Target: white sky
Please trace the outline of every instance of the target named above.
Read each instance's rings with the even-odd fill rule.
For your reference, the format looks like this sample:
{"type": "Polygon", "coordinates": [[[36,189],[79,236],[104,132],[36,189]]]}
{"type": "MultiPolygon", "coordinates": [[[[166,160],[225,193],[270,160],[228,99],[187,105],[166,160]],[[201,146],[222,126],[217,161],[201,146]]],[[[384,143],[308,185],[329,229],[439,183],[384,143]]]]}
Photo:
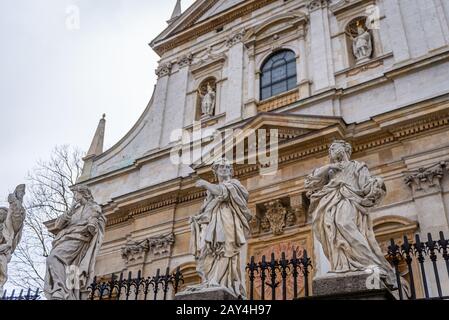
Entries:
{"type": "MultiPolygon", "coordinates": [[[[0,0],[0,153],[0,204],[4,204],[8,194],[18,184],[23,183],[26,175],[35,165],[37,160],[47,158],[54,146],[65,144],[76,146],[87,152],[99,119],[103,113],[107,114],[105,149],[117,142],[135,123],[150,99],[156,79],[154,72],[157,65],[158,57],[147,44],[164,29],[177,0],[0,0]],[[67,29],[67,20],[74,11],[65,12],[72,7],[79,8],[80,28],[73,30],[67,29]]],[[[195,0],[182,0],[183,11],[195,0]]]]}

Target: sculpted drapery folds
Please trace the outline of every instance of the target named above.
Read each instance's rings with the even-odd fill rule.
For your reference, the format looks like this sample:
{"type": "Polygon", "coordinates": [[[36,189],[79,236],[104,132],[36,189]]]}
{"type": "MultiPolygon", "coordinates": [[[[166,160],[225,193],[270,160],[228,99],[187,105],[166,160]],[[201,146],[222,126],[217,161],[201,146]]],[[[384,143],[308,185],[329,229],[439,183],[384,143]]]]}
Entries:
{"type": "Polygon", "coordinates": [[[207,189],[207,196],[198,215],[191,217],[191,228],[192,232],[191,245],[191,250],[197,261],[197,269],[203,281],[200,285],[188,287],[186,291],[199,291],[214,287],[224,289],[236,297],[246,298],[244,275],[241,269],[241,251],[246,242],[246,236],[249,232],[249,222],[252,217],[247,205],[249,194],[237,179],[232,179],[232,166],[225,158],[214,163],[213,170],[219,182],[216,186],[203,180],[197,181],[197,186],[207,189]]]}
{"type": "Polygon", "coordinates": [[[383,255],[374,235],[371,219],[369,215],[369,210],[380,203],[386,193],[386,188],[382,178],[371,176],[366,165],[358,161],[350,160],[352,149],[346,141],[335,141],[329,148],[330,164],[315,170],[306,180],[305,186],[308,190],[311,201],[310,209],[313,215],[313,232],[321,244],[324,252],[330,263],[330,272],[341,273],[369,270],[376,270],[389,286],[394,284],[394,271],[383,255]]]}
{"type": "Polygon", "coordinates": [[[47,260],[47,267],[45,279],[44,291],[48,300],[80,300],[93,280],[94,272],[95,260],[103,240],[105,229],[106,220],[101,208],[94,200],[90,190],[84,186],[78,186],[74,188],[74,203],[70,211],[65,213],[57,219],[56,224],[57,234],[52,244],[53,246],[50,254],[47,260]]]}
{"type": "Polygon", "coordinates": [[[26,215],[26,211],[23,205],[23,198],[24,200],[26,186],[24,184],[17,186],[14,192],[8,196],[9,209],[7,208],[0,208],[0,294],[2,293],[4,284],[5,284],[8,278],[8,263],[11,261],[12,255],[17,247],[21,239],[23,230],[24,222],[26,215]]]}

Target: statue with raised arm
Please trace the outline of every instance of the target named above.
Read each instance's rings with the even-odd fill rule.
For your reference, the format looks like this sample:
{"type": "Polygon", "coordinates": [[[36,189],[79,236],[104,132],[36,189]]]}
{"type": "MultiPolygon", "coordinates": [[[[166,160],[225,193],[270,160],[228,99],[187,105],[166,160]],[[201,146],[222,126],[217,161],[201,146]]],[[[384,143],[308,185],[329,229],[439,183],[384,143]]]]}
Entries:
{"type": "Polygon", "coordinates": [[[46,274],[45,278],[44,291],[47,299],[52,300],[80,300],[84,298],[88,287],[93,282],[95,261],[103,240],[105,229],[106,219],[101,208],[94,200],[90,190],[85,186],[80,185],[74,188],[74,202],[71,209],[58,218],[55,223],[56,232],[56,236],[52,244],[52,249],[47,259],[46,274]]]}
{"type": "Polygon", "coordinates": [[[8,196],[9,209],[4,207],[0,207],[0,297],[2,293],[4,284],[7,282],[8,276],[8,264],[11,260],[12,256],[20,241],[22,236],[24,221],[26,217],[26,211],[23,205],[23,198],[24,200],[26,186],[23,184],[16,187],[15,191],[8,196]]]}
{"type": "Polygon", "coordinates": [[[225,159],[221,159],[213,164],[212,168],[218,180],[218,184],[212,184],[203,180],[197,181],[197,186],[207,190],[207,195],[199,214],[192,217],[190,221],[192,234],[191,243],[191,250],[197,261],[197,269],[202,278],[202,284],[188,287],[185,291],[192,292],[206,290],[210,288],[221,288],[236,298],[246,298],[246,293],[244,279],[244,273],[241,269],[241,256],[243,247],[246,243],[246,237],[249,232],[249,222],[252,216],[247,206],[249,194],[239,181],[232,178],[233,173],[231,164],[225,159]]]}
{"type": "Polygon", "coordinates": [[[207,91],[204,95],[200,92],[201,103],[201,107],[202,115],[205,116],[212,116],[214,115],[216,100],[216,94],[210,83],[208,83],[207,86],[207,91]]]}
{"type": "Polygon", "coordinates": [[[382,178],[371,176],[366,164],[350,159],[352,151],[351,145],[344,141],[339,140],[332,143],[329,150],[330,164],[315,170],[305,181],[305,186],[311,201],[310,208],[313,220],[313,232],[320,243],[326,256],[330,263],[330,273],[344,273],[362,271],[376,271],[387,285],[394,286],[395,280],[394,271],[382,253],[374,235],[371,218],[369,213],[372,208],[379,204],[386,194],[386,188],[382,178]]]}

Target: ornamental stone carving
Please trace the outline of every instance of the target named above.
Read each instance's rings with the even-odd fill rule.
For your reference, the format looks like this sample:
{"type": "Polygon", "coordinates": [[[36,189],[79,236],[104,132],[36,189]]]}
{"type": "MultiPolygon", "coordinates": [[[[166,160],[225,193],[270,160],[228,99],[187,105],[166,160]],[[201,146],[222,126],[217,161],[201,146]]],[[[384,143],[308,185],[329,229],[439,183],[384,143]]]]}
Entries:
{"type": "Polygon", "coordinates": [[[425,167],[417,168],[419,169],[404,172],[405,176],[404,182],[415,191],[421,191],[438,186],[440,181],[444,175],[444,169],[449,170],[449,162],[444,161],[425,167]]]}
{"type": "Polygon", "coordinates": [[[172,233],[160,236],[152,237],[148,239],[149,248],[149,252],[153,259],[158,258],[164,257],[169,255],[171,251],[171,249],[175,241],[173,232],[172,233]]]}
{"type": "Polygon", "coordinates": [[[269,223],[271,230],[274,235],[278,235],[283,234],[286,223],[286,219],[288,211],[286,207],[282,204],[280,200],[275,200],[269,202],[265,204],[266,211],[265,216],[269,223]]]}
{"type": "Polygon", "coordinates": [[[149,250],[149,246],[148,239],[143,240],[141,241],[137,241],[137,242],[130,239],[128,239],[126,244],[122,249],[122,257],[127,265],[137,261],[144,261],[146,255],[149,250]]]}
{"type": "Polygon", "coordinates": [[[193,59],[193,54],[191,53],[184,55],[179,58],[178,58],[177,62],[180,69],[181,68],[188,66],[192,63],[193,59]]]}
{"type": "Polygon", "coordinates": [[[155,72],[156,74],[159,78],[169,75],[171,71],[173,65],[171,64],[173,63],[167,62],[169,63],[164,63],[159,65],[155,72]]]}
{"type": "Polygon", "coordinates": [[[329,0],[313,0],[308,3],[307,7],[310,13],[314,11],[322,8],[327,6],[329,4],[329,0]]]}
{"type": "Polygon", "coordinates": [[[133,263],[142,263],[146,261],[147,255],[151,261],[153,260],[166,257],[170,255],[172,247],[175,241],[173,232],[168,234],[148,238],[138,241],[133,241],[132,239],[128,238],[126,245],[122,249],[122,257],[125,261],[127,265],[133,263]]]}
{"type": "Polygon", "coordinates": [[[244,29],[236,33],[229,37],[227,41],[226,42],[226,46],[229,48],[242,41],[246,33],[246,30],[244,29]]]}

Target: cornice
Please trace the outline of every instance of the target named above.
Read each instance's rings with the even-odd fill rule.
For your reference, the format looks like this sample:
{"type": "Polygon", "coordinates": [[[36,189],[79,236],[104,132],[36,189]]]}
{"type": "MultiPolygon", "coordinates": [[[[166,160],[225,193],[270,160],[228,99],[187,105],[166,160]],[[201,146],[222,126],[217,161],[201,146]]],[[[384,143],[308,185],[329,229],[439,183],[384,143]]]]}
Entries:
{"type": "Polygon", "coordinates": [[[174,32],[165,39],[151,43],[152,48],[160,55],[162,55],[166,52],[187,42],[200,36],[215,30],[219,27],[223,25],[250,13],[269,4],[276,2],[278,0],[252,0],[247,2],[217,16],[214,16],[196,25],[195,26],[196,19],[204,12],[200,12],[196,15],[193,15],[189,21],[189,22],[184,25],[179,26],[174,32]]]}

